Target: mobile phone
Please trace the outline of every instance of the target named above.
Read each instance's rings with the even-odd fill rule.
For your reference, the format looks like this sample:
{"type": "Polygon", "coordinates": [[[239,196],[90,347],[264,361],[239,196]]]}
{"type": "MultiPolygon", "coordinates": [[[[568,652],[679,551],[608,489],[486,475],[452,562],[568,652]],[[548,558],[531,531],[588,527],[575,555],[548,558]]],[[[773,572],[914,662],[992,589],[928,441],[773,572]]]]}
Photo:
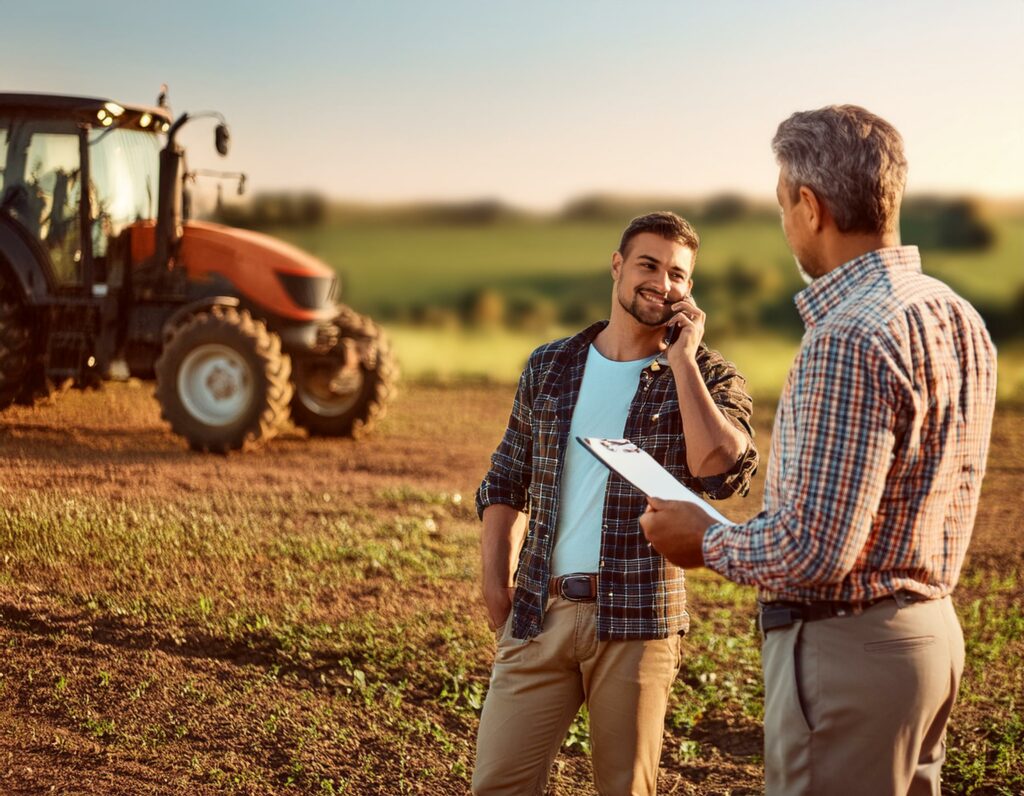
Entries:
{"type": "Polygon", "coordinates": [[[681,332],[681,327],[677,324],[666,327],[666,332],[664,338],[664,343],[669,346],[676,342],[681,332]]]}

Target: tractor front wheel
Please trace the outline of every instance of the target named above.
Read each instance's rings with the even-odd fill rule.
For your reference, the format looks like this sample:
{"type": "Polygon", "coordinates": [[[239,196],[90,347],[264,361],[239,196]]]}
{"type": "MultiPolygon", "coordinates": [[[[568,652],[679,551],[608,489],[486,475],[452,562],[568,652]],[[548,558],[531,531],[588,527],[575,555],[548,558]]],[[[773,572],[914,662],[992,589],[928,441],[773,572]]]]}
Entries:
{"type": "Polygon", "coordinates": [[[164,419],[169,422],[174,432],[184,437],[194,450],[220,453],[257,447],[275,435],[287,418],[292,389],[289,380],[291,370],[289,357],[281,351],[280,338],[246,311],[228,307],[215,307],[195,315],[172,332],[155,367],[157,384],[156,393],[164,419]]]}
{"type": "Polygon", "coordinates": [[[333,321],[334,331],[339,341],[332,355],[298,359],[293,372],[294,392],[291,409],[293,423],[307,429],[311,435],[358,437],[384,415],[387,403],[393,397],[398,371],[386,336],[374,322],[346,307],[339,307],[339,312],[333,321]]]}

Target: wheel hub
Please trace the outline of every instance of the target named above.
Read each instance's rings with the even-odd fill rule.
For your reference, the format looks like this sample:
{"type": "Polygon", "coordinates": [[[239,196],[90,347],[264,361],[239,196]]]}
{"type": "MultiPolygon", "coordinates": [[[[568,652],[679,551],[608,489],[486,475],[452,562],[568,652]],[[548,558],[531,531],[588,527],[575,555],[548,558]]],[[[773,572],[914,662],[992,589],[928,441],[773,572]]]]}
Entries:
{"type": "Polygon", "coordinates": [[[216,401],[223,401],[231,398],[240,388],[238,381],[233,373],[218,364],[218,365],[211,370],[206,381],[206,386],[210,393],[216,401]]]}
{"type": "Polygon", "coordinates": [[[323,417],[335,417],[348,411],[358,402],[365,379],[365,374],[360,367],[353,368],[333,364],[309,364],[299,368],[296,377],[296,386],[298,398],[308,410],[323,417]]]}
{"type": "Polygon", "coordinates": [[[249,408],[254,396],[254,382],[251,368],[243,356],[233,348],[219,344],[209,344],[197,347],[184,358],[178,373],[177,385],[180,398],[186,409],[195,417],[205,424],[212,426],[222,426],[232,424],[241,418],[249,408]]]}

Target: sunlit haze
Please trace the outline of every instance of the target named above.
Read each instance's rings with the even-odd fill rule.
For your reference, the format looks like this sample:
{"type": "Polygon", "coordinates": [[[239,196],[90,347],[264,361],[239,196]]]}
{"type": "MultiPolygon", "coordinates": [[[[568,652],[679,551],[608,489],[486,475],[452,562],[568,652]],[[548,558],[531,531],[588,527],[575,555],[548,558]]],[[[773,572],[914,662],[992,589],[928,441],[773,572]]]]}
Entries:
{"type": "Polygon", "coordinates": [[[1024,0],[988,0],[982,3],[869,0],[860,3],[660,2],[433,2],[174,3],[60,2],[18,3],[3,9],[1,89],[106,96],[121,102],[153,104],[161,83],[168,82],[173,111],[218,109],[232,124],[233,150],[226,160],[216,158],[211,127],[198,122],[188,136],[191,165],[245,170],[253,190],[312,189],[334,197],[377,202],[495,197],[523,207],[551,208],[584,193],[691,196],[730,191],[770,198],[777,171],[768,145],[777,124],[791,112],[844,101],[860,104],[892,121],[905,138],[910,168],[909,191],[1024,197],[1024,0]]]}

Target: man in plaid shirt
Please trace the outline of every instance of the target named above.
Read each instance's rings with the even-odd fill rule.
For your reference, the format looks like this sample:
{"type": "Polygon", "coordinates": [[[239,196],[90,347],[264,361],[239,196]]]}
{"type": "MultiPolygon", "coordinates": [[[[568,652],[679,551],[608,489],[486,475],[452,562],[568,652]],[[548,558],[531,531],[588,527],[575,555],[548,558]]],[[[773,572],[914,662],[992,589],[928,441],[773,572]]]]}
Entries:
{"type": "Polygon", "coordinates": [[[699,240],[691,225],[673,213],[655,213],[635,219],[625,231],[611,262],[613,293],[610,318],[573,336],[544,345],[532,354],[520,380],[509,423],[476,497],[482,521],[483,591],[490,622],[498,633],[498,651],[479,729],[474,794],[534,794],[543,792],[553,759],[581,703],[588,705],[595,781],[602,794],[654,794],[667,699],[680,662],[680,636],[687,628],[683,572],[652,550],[637,524],[646,504],[642,494],[608,471],[574,440],[578,436],[628,438],[651,454],[687,486],[714,499],[746,492],[757,461],[750,422],[751,401],[735,368],[703,343],[704,315],[689,295],[699,240]],[[679,329],[678,339],[665,350],[666,326],[679,329]]]}
{"type": "Polygon", "coordinates": [[[795,300],[807,330],[778,406],[762,513],[740,525],[713,524],[705,513],[682,504],[654,501],[641,522],[654,547],[680,566],[706,565],[732,580],[758,586],[765,681],[765,765],[768,794],[939,794],[945,730],[964,664],[964,639],[949,596],[958,580],[974,522],[985,466],[995,402],[996,353],[978,312],[945,285],[922,274],[917,248],[899,246],[898,211],[907,172],[901,137],[887,122],[855,105],[794,114],[780,125],[772,144],[781,169],[777,189],[785,236],[810,284],[795,300]]]}

